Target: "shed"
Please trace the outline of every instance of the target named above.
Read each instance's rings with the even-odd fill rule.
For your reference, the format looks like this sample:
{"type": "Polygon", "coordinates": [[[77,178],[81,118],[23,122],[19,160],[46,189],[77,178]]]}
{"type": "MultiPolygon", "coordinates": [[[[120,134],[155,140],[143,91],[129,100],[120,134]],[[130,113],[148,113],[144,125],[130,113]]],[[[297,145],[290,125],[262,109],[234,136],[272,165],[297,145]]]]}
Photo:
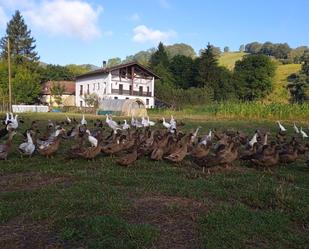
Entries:
{"type": "Polygon", "coordinates": [[[128,116],[132,116],[137,117],[147,116],[147,112],[145,104],[142,100],[138,99],[104,99],[106,100],[101,100],[99,104],[98,113],[100,115],[108,114],[112,113],[116,115],[128,116]]]}

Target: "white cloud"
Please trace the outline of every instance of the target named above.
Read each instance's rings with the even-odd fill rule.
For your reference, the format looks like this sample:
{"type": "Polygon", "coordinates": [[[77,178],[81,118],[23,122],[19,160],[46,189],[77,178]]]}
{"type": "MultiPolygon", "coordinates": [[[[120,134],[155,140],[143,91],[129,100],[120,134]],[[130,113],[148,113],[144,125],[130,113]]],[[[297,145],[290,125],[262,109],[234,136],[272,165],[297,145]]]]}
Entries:
{"type": "Polygon", "coordinates": [[[0,28],[4,28],[5,27],[8,20],[8,19],[2,7],[0,5],[0,28]]]}
{"type": "Polygon", "coordinates": [[[70,37],[74,37],[79,38],[85,40],[90,40],[97,37],[101,35],[100,29],[97,24],[98,18],[103,9],[102,7],[93,8],[89,3],[82,0],[44,0],[39,4],[35,6],[30,9],[24,11],[25,17],[28,18],[33,26],[37,27],[47,32],[52,35],[62,35],[70,37]]]}
{"type": "Polygon", "coordinates": [[[138,13],[135,13],[130,16],[130,20],[135,21],[139,21],[140,19],[140,17],[138,13]]]}
{"type": "Polygon", "coordinates": [[[172,30],[168,31],[166,31],[154,30],[149,28],[144,25],[141,25],[134,28],[133,31],[134,32],[133,41],[140,43],[148,42],[157,43],[161,41],[165,41],[172,37],[176,35],[176,32],[172,30]]]}

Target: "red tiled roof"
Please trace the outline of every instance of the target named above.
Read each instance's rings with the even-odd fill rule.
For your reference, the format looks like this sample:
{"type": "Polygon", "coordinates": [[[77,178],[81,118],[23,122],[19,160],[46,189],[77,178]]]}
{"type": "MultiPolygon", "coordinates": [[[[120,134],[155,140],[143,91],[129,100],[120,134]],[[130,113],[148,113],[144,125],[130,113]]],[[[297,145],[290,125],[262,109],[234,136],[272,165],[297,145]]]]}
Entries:
{"type": "Polygon", "coordinates": [[[60,85],[65,87],[65,91],[64,94],[69,95],[75,95],[75,82],[73,81],[47,81],[41,85],[41,94],[48,95],[50,95],[50,90],[52,86],[56,84],[60,84],[60,85]]]}
{"type": "Polygon", "coordinates": [[[108,73],[115,70],[127,67],[133,66],[137,66],[144,70],[157,79],[160,79],[160,77],[144,66],[137,62],[134,61],[132,62],[121,64],[111,67],[102,68],[77,76],[76,79],[83,78],[89,76],[103,74],[108,73]]]}

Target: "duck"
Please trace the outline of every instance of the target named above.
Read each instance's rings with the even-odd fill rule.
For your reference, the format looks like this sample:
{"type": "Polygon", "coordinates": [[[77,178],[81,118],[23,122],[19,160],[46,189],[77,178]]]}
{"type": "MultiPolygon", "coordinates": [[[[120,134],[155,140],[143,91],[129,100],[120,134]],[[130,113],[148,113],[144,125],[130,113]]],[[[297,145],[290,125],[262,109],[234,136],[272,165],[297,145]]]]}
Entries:
{"type": "Polygon", "coordinates": [[[124,155],[117,160],[117,163],[122,166],[128,166],[134,163],[138,158],[138,149],[137,142],[136,140],[133,148],[131,152],[124,155]]]}
{"type": "Polygon", "coordinates": [[[106,124],[115,132],[113,133],[117,133],[117,130],[121,130],[121,129],[117,122],[113,120],[112,119],[109,115],[106,115],[106,124]]]}
{"type": "Polygon", "coordinates": [[[257,138],[258,134],[257,130],[254,135],[251,140],[250,140],[248,144],[249,144],[251,148],[252,148],[255,143],[257,143],[257,138]]]}
{"type": "Polygon", "coordinates": [[[124,120],[124,124],[122,126],[122,130],[126,130],[130,129],[130,126],[127,122],[127,120],[124,120]]]}
{"type": "Polygon", "coordinates": [[[304,131],[303,130],[301,126],[300,131],[300,133],[303,139],[304,138],[308,138],[308,136],[306,132],[304,131]]]}
{"type": "Polygon", "coordinates": [[[195,131],[191,137],[191,143],[194,143],[197,137],[199,130],[203,127],[200,126],[198,127],[197,127],[195,131]]]}
{"type": "Polygon", "coordinates": [[[57,129],[55,133],[55,138],[52,140],[46,143],[44,143],[38,146],[38,152],[42,155],[48,157],[46,158],[51,158],[58,150],[60,143],[61,137],[60,135],[65,131],[62,127],[61,129],[57,129]]]}
{"type": "Polygon", "coordinates": [[[82,148],[78,150],[75,151],[75,154],[79,157],[83,158],[87,160],[93,160],[101,153],[102,147],[100,142],[101,138],[101,134],[100,133],[98,139],[99,141],[94,148],[93,146],[86,148],[82,148]]]}
{"type": "Polygon", "coordinates": [[[15,118],[13,114],[11,114],[11,117],[7,125],[7,129],[12,129],[16,130],[17,129],[19,125],[18,120],[18,115],[15,115],[15,118]]]}
{"type": "Polygon", "coordinates": [[[86,132],[88,139],[88,140],[90,143],[92,147],[97,147],[98,143],[98,141],[95,137],[91,135],[91,133],[87,128],[86,132]]]}
{"type": "Polygon", "coordinates": [[[301,133],[300,132],[298,128],[295,123],[294,121],[293,126],[294,132],[297,134],[301,133]]]}
{"type": "Polygon", "coordinates": [[[159,136],[158,136],[155,138],[156,142],[156,146],[153,150],[150,157],[152,160],[156,160],[157,161],[162,160],[163,154],[164,156],[165,149],[166,147],[170,136],[169,136],[167,132],[163,137],[159,138],[159,136]]]}
{"type": "Polygon", "coordinates": [[[279,125],[279,129],[281,132],[285,132],[288,130],[279,122],[281,121],[277,121],[278,127],[279,125]]]}
{"type": "Polygon", "coordinates": [[[257,166],[264,167],[271,167],[276,166],[279,162],[279,156],[280,146],[277,145],[269,149],[269,152],[266,152],[264,149],[263,153],[260,154],[255,156],[255,158],[253,158],[252,157],[251,162],[257,166]]]}
{"type": "Polygon", "coordinates": [[[189,134],[181,140],[178,148],[175,152],[164,158],[167,159],[169,161],[176,163],[182,161],[187,154],[188,143],[189,143],[192,138],[193,134],[189,134]]]}
{"type": "Polygon", "coordinates": [[[35,145],[34,145],[30,130],[29,129],[26,133],[27,137],[27,142],[25,142],[19,145],[18,149],[22,157],[23,155],[31,157],[35,150],[35,145]]]}
{"type": "Polygon", "coordinates": [[[11,151],[12,146],[12,142],[13,138],[16,133],[14,130],[9,130],[9,136],[6,142],[5,143],[0,145],[0,160],[7,160],[7,158],[9,154],[11,151]]]}
{"type": "Polygon", "coordinates": [[[165,128],[169,130],[171,129],[171,124],[167,122],[166,121],[164,117],[162,118],[163,122],[164,123],[162,123],[165,128]]]}
{"type": "Polygon", "coordinates": [[[81,121],[81,125],[87,126],[87,119],[86,121],[85,116],[83,113],[81,121]]]}
{"type": "Polygon", "coordinates": [[[72,122],[72,121],[66,114],[65,117],[66,115],[66,120],[65,121],[66,125],[70,125],[72,122]]]}
{"type": "Polygon", "coordinates": [[[211,142],[207,142],[206,144],[204,143],[199,143],[194,147],[193,148],[191,152],[192,153],[190,153],[193,158],[200,158],[205,157],[209,154],[212,144],[211,142]]]}
{"type": "Polygon", "coordinates": [[[210,129],[208,134],[203,137],[199,143],[201,144],[208,145],[206,144],[212,140],[212,130],[210,129]]]}
{"type": "Polygon", "coordinates": [[[279,154],[279,161],[283,163],[291,163],[297,160],[298,158],[298,150],[297,146],[294,146],[293,150],[292,151],[286,150],[288,151],[280,151],[279,154]]]}
{"type": "Polygon", "coordinates": [[[147,121],[150,127],[151,126],[155,126],[156,123],[155,122],[150,120],[149,116],[147,116],[147,121]]]}

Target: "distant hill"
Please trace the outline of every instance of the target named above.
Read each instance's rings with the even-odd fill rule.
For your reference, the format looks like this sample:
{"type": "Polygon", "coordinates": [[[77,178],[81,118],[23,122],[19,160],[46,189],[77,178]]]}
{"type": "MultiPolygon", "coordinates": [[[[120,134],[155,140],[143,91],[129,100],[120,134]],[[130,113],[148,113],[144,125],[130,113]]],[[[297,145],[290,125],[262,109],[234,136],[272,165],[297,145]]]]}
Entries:
{"type": "Polygon", "coordinates": [[[219,64],[226,67],[231,70],[234,68],[235,62],[242,59],[242,57],[246,55],[248,53],[242,52],[224,52],[226,53],[221,53],[219,59],[219,64]]]}

